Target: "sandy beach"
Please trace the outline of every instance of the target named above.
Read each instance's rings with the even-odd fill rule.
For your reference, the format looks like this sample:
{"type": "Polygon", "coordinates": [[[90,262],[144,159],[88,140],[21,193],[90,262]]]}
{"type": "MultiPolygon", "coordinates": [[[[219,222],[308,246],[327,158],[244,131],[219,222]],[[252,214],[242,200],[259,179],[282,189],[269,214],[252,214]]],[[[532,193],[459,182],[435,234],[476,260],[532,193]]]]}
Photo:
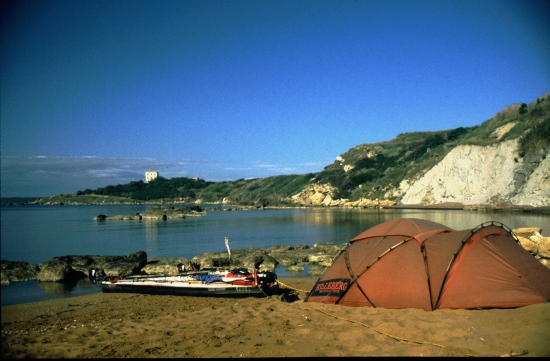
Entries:
{"type": "Polygon", "coordinates": [[[317,278],[283,278],[281,282],[299,296],[299,300],[291,303],[283,302],[280,295],[261,298],[219,298],[100,293],[78,297],[1,307],[2,358],[55,358],[212,357],[299,357],[336,356],[550,356],[550,303],[511,309],[469,310],[441,310],[430,312],[417,309],[390,310],[304,303],[305,292],[311,289],[317,278]]]}

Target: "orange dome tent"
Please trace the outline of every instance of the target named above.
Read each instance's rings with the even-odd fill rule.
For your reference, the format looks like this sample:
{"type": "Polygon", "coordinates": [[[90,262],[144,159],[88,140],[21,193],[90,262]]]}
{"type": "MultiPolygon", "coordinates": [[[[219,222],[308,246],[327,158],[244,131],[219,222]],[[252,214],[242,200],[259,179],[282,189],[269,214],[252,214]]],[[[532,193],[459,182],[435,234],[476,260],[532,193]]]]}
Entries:
{"type": "Polygon", "coordinates": [[[305,301],[351,306],[378,307],[393,309],[408,308],[420,308],[426,310],[444,309],[509,308],[550,301],[550,271],[519,245],[517,240],[510,229],[498,222],[487,222],[471,230],[457,231],[432,221],[410,218],[403,218],[382,223],[369,229],[352,239],[316,283],[305,301]]]}

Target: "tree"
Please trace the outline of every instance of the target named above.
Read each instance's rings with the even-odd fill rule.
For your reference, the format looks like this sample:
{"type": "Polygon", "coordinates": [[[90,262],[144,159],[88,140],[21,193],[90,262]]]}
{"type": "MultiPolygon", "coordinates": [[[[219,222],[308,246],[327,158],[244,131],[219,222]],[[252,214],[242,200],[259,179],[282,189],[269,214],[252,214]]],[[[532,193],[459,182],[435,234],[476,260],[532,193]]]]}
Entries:
{"type": "Polygon", "coordinates": [[[522,103],[519,109],[519,114],[522,115],[526,113],[527,113],[527,105],[526,103],[522,103]]]}

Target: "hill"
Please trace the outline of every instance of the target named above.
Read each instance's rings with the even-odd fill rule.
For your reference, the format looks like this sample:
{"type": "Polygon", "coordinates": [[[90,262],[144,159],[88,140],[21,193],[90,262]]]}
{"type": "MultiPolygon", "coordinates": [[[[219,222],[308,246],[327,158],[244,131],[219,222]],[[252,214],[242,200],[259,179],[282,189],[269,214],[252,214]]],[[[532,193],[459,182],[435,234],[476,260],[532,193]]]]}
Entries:
{"type": "Polygon", "coordinates": [[[507,107],[478,126],[459,128],[441,131],[404,133],[389,141],[355,146],[340,156],[320,172],[301,175],[287,175],[223,182],[209,182],[199,179],[177,178],[167,179],[160,177],[149,183],[140,181],[90,190],[79,191],[72,195],[62,195],[41,199],[37,203],[130,203],[156,201],[190,203],[227,203],[243,205],[316,205],[339,206],[406,205],[446,205],[504,207],[511,206],[550,207],[550,92],[530,103],[515,104],[507,107]]]}

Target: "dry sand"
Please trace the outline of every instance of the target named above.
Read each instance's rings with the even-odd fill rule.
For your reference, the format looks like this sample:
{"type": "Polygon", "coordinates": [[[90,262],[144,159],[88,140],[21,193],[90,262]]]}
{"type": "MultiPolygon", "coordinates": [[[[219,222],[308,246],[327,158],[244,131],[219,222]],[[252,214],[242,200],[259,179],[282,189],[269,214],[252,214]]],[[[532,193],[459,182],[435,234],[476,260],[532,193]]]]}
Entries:
{"type": "MultiPolygon", "coordinates": [[[[550,356],[550,303],[540,304],[514,309],[472,310],[441,310],[430,312],[417,309],[396,310],[346,307],[302,302],[306,292],[299,291],[299,301],[291,303],[281,302],[281,295],[264,298],[217,298],[128,294],[97,294],[57,300],[2,307],[2,357],[62,358],[149,357],[302,357],[328,356],[488,356],[516,355],[531,356],[550,356]]],[[[299,290],[310,291],[316,279],[281,278],[283,284],[299,290]]]]}

